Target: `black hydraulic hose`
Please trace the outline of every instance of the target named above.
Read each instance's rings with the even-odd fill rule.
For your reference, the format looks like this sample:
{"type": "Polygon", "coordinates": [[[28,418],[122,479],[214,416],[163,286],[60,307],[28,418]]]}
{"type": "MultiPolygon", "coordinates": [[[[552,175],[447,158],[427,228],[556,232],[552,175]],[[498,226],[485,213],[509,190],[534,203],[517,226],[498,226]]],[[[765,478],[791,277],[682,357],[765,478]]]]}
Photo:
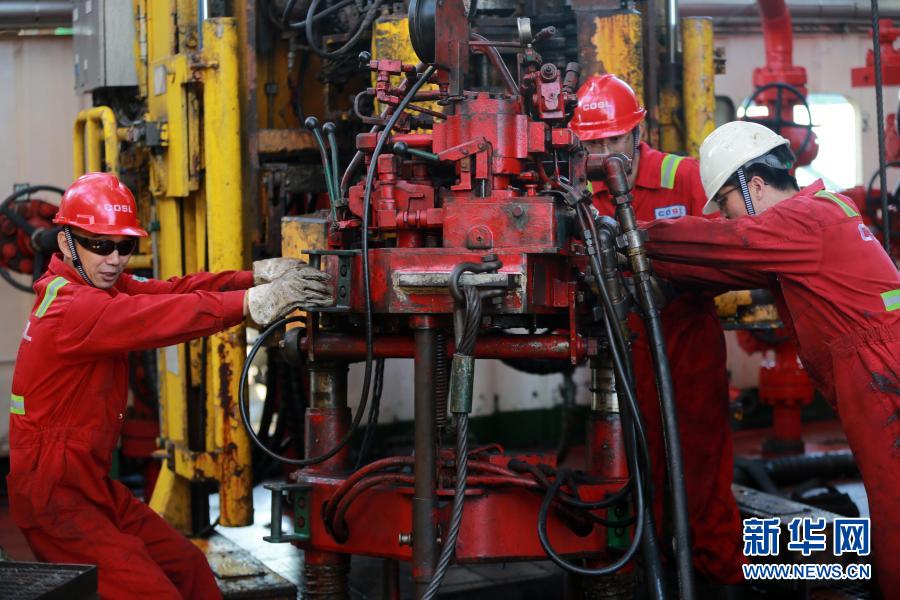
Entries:
{"type": "MultiPolygon", "coordinates": [[[[622,388],[626,401],[634,416],[634,423],[640,448],[649,449],[645,428],[637,402],[630,366],[628,348],[620,328],[612,324],[617,318],[610,294],[601,275],[602,269],[594,241],[596,237],[592,219],[587,209],[580,205],[576,211],[585,237],[591,239],[586,241],[591,267],[594,272],[606,316],[604,323],[607,337],[611,340],[611,353],[616,375],[622,383],[622,388]]],[[[649,461],[649,450],[645,455],[649,461]]]]}
{"type": "Polygon", "coordinates": [[[329,199],[333,217],[336,219],[335,209],[337,200],[337,192],[334,187],[335,177],[332,172],[331,163],[328,151],[326,147],[319,121],[316,117],[310,116],[305,120],[304,124],[306,128],[312,131],[319,150],[326,181],[326,187],[329,199]]]}
{"type": "Polygon", "coordinates": [[[880,40],[879,7],[878,0],[871,0],[873,30],[872,34],[873,44],[876,106],[877,118],[877,134],[879,158],[879,176],[881,191],[883,237],[883,245],[886,252],[890,257],[891,251],[891,241],[890,214],[887,190],[886,169],[886,153],[883,127],[884,119],[882,63],[880,40]]]}
{"type": "MultiPolygon", "coordinates": [[[[581,500],[573,485],[573,495],[563,493],[559,494],[560,502],[574,508],[578,508],[586,510],[595,510],[608,508],[623,501],[633,488],[633,480],[630,480],[618,490],[601,500],[589,502],[581,500]]],[[[509,469],[518,472],[526,472],[532,475],[539,484],[545,489],[550,487],[551,483],[548,477],[538,466],[516,459],[511,459],[508,464],[509,469]]],[[[557,471],[552,471],[548,474],[557,475],[557,471]]]]}
{"type": "MultiPolygon", "coordinates": [[[[487,47],[477,47],[475,51],[485,54],[490,61],[500,74],[508,91],[511,95],[516,96],[520,94],[517,83],[503,60],[499,50],[492,45],[487,47]]],[[[484,42],[489,41],[485,37],[475,32],[470,32],[471,39],[484,42]]]]}
{"type": "Polygon", "coordinates": [[[682,456],[678,420],[675,407],[674,391],[660,314],[656,307],[649,278],[638,277],[637,288],[646,312],[644,320],[657,377],[657,386],[660,397],[660,403],[663,426],[663,437],[667,452],[669,478],[673,504],[673,516],[675,532],[675,556],[679,578],[680,597],[689,600],[694,597],[693,570],[691,555],[690,527],[688,511],[684,464],[682,456]]]}
{"type": "Polygon", "coordinates": [[[821,453],[810,455],[785,456],[766,460],[735,458],[735,467],[747,473],[763,491],[779,495],[778,485],[790,485],[814,478],[831,478],[852,476],[858,473],[858,467],[852,452],[847,451],[821,453]]]}
{"type": "Polygon", "coordinates": [[[375,370],[375,375],[374,392],[364,435],[356,465],[357,470],[364,464],[372,442],[374,431],[377,426],[379,418],[381,395],[382,396],[385,359],[377,359],[375,370]]]}
{"type": "Polygon", "coordinates": [[[627,245],[639,301],[643,311],[643,319],[655,368],[667,461],[669,486],[671,491],[674,525],[675,559],[677,567],[680,597],[686,600],[694,600],[694,576],[691,557],[691,546],[684,464],[681,451],[680,434],[675,406],[674,390],[660,314],[656,304],[650,279],[650,267],[631,203],[630,187],[627,181],[627,158],[620,155],[611,155],[605,159],[606,180],[616,204],[616,217],[623,230],[622,236],[627,245]]]}
{"type": "Polygon", "coordinates": [[[362,234],[363,287],[365,303],[365,321],[366,355],[362,390],[358,408],[347,434],[331,449],[319,456],[301,459],[295,459],[281,455],[271,450],[262,443],[250,425],[248,410],[246,406],[247,399],[247,384],[251,362],[261,346],[270,335],[281,326],[291,322],[302,321],[304,317],[287,317],[277,321],[262,331],[250,351],[244,365],[239,383],[239,406],[245,427],[252,441],[267,455],[284,463],[302,467],[321,463],[337,454],[346,446],[358,429],[369,398],[369,392],[372,382],[373,348],[372,325],[372,313],[368,259],[368,216],[377,158],[383,148],[390,131],[406,106],[435,70],[431,65],[423,73],[400,103],[387,124],[384,135],[380,137],[373,152],[373,157],[367,177],[364,198],[362,234]]]}
{"type": "Polygon", "coordinates": [[[361,245],[365,325],[366,356],[360,405],[354,419],[354,425],[348,433],[348,440],[357,427],[368,398],[372,372],[373,358],[373,336],[372,329],[373,315],[371,299],[368,234],[371,198],[375,175],[377,171],[377,160],[383,149],[391,130],[399,119],[403,111],[418,91],[435,71],[435,66],[428,66],[400,102],[386,124],[384,132],[379,138],[373,150],[371,161],[367,173],[363,199],[361,233],[361,245]]]}
{"type": "MultiPolygon", "coordinates": [[[[656,534],[656,529],[654,521],[654,499],[652,492],[645,490],[645,497],[647,505],[643,515],[644,523],[643,537],[641,539],[641,554],[643,561],[648,597],[658,600],[664,600],[667,596],[666,580],[662,563],[661,552],[656,534]]],[[[638,451],[634,446],[636,438],[634,434],[634,416],[628,406],[621,412],[623,431],[632,433],[623,437],[627,453],[634,453],[638,451]]],[[[650,465],[648,455],[645,466],[648,479],[645,483],[649,489],[652,485],[653,472],[650,465]]],[[[640,514],[635,516],[640,519],[640,514]]]]}
{"type": "MultiPolygon", "coordinates": [[[[640,410],[637,404],[627,346],[621,328],[611,325],[617,317],[603,272],[599,251],[593,240],[600,240],[594,221],[587,207],[580,202],[576,207],[576,213],[584,235],[591,267],[594,272],[606,316],[604,323],[607,337],[611,344],[610,348],[615,372],[625,397],[624,425],[626,450],[629,457],[635,455],[634,464],[629,466],[638,489],[635,494],[645,494],[642,483],[650,484],[650,480],[643,482],[639,476],[642,467],[652,477],[648,443],[640,410]],[[639,463],[636,457],[640,450],[644,456],[643,466],[639,463]]],[[[651,501],[650,507],[641,514],[636,510],[636,517],[643,524],[643,535],[641,539],[641,547],[652,597],[658,600],[666,597],[664,578],[654,524],[651,501]]],[[[647,498],[653,498],[648,492],[647,498]]],[[[575,193],[571,188],[568,193],[575,193]]]]}
{"type": "Polygon", "coordinates": [[[265,454],[274,459],[284,463],[302,467],[318,464],[325,461],[334,456],[344,448],[350,441],[358,428],[367,403],[371,376],[371,363],[367,364],[368,368],[363,381],[363,389],[359,405],[348,432],[329,450],[318,456],[297,459],[281,455],[268,448],[259,438],[252,428],[249,417],[247,393],[250,366],[260,348],[271,335],[282,326],[294,322],[304,321],[305,317],[296,316],[283,318],[273,323],[261,332],[251,349],[244,364],[239,381],[239,393],[238,404],[244,426],[250,438],[265,454]]]}
{"type": "Polygon", "coordinates": [[[320,47],[314,38],[313,29],[313,24],[316,19],[316,13],[320,0],[312,0],[308,9],[304,26],[307,43],[311,50],[321,57],[327,59],[334,59],[344,54],[352,48],[369,28],[376,17],[380,5],[383,0],[373,0],[364,17],[360,23],[355,33],[339,48],[333,51],[327,51],[320,47]]]}
{"type": "MultiPolygon", "coordinates": [[[[282,15],[280,26],[283,29],[298,30],[304,30],[306,25],[306,19],[298,22],[290,23],[289,19],[297,0],[289,0],[282,15]]],[[[355,3],[357,0],[341,0],[341,1],[327,8],[316,14],[313,18],[314,23],[325,17],[345,7],[355,3]]]]}
{"type": "MultiPolygon", "coordinates": [[[[640,546],[643,535],[645,521],[643,517],[645,509],[643,493],[635,493],[636,515],[636,520],[634,536],[626,552],[614,562],[599,568],[587,568],[568,562],[554,550],[550,542],[547,531],[547,525],[550,506],[565,480],[564,470],[560,470],[555,480],[545,495],[538,514],[538,536],[541,544],[550,559],[567,571],[590,577],[608,575],[620,569],[632,559],[640,546]]],[[[640,471],[638,470],[632,474],[636,481],[638,490],[642,485],[640,471]]],[[[631,457],[632,469],[636,466],[635,456],[631,457]]]]}

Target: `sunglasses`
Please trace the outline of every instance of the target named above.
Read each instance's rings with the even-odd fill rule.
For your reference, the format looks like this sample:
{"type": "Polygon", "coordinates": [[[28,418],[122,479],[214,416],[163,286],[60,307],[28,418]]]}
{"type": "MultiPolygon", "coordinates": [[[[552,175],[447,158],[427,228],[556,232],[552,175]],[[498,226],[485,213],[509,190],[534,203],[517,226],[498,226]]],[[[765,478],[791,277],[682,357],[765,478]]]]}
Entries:
{"type": "Polygon", "coordinates": [[[113,253],[113,251],[118,251],[119,255],[126,256],[132,254],[136,246],[137,242],[137,238],[130,238],[117,242],[107,239],[93,239],[75,235],[73,232],[72,236],[82,247],[95,254],[103,256],[107,256],[113,253]]]}

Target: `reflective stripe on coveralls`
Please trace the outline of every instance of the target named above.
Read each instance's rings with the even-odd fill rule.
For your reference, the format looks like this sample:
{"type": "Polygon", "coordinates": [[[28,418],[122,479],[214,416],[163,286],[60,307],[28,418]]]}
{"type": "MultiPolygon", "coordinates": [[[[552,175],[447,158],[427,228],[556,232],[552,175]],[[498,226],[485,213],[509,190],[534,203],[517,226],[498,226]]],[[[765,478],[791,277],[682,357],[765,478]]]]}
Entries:
{"type": "Polygon", "coordinates": [[[824,198],[830,200],[839,206],[848,217],[856,217],[860,216],[856,209],[852,207],[849,203],[841,199],[834,194],[826,190],[821,190],[813,195],[819,198],[824,198]]]}
{"type": "Polygon", "coordinates": [[[42,317],[47,311],[57,296],[59,289],[66,285],[68,282],[64,277],[57,277],[49,284],[45,292],[44,298],[35,313],[38,318],[42,317]]]}
{"type": "Polygon", "coordinates": [[[25,414],[25,400],[23,396],[12,394],[11,397],[10,407],[10,411],[12,414],[23,415],[25,414]]]}
{"type": "Polygon", "coordinates": [[[675,186],[676,175],[679,165],[684,158],[685,157],[668,154],[663,159],[660,168],[660,187],[667,189],[673,189],[675,186]]]}
{"type": "Polygon", "coordinates": [[[881,296],[887,311],[891,311],[900,309],[900,289],[895,289],[881,294],[881,296]]]}

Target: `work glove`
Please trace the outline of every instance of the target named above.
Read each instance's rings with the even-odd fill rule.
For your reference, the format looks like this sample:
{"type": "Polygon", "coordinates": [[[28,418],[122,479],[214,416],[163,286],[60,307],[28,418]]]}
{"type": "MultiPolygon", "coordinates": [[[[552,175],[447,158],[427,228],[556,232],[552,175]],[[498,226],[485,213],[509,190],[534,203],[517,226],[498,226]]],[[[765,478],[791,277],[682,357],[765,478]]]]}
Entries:
{"type": "Polygon", "coordinates": [[[272,282],[288,272],[294,270],[304,270],[308,269],[318,271],[314,267],[310,267],[306,262],[298,258],[282,257],[253,261],[253,281],[254,285],[259,285],[272,282]]]}
{"type": "Polygon", "coordinates": [[[255,286],[248,290],[248,310],[253,321],[261,325],[267,325],[301,307],[319,307],[333,305],[333,293],[329,284],[330,276],[326,273],[310,267],[300,269],[290,270],[271,282],[255,286]]]}

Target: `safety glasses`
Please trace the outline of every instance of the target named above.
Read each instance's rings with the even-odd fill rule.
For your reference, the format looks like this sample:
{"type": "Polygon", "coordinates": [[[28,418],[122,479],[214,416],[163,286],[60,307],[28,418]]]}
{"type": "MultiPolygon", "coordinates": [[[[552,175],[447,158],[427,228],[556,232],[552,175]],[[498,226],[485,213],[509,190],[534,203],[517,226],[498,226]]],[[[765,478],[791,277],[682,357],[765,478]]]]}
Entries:
{"type": "Polygon", "coordinates": [[[131,255],[136,246],[137,242],[136,238],[130,238],[117,242],[107,239],[92,239],[76,235],[73,232],[72,236],[82,247],[95,254],[105,256],[112,254],[113,251],[118,251],[119,255],[124,256],[131,255]]]}
{"type": "Polygon", "coordinates": [[[717,205],[720,211],[722,210],[725,202],[730,194],[738,189],[737,187],[732,187],[727,190],[721,191],[713,197],[713,200],[717,205]]]}

